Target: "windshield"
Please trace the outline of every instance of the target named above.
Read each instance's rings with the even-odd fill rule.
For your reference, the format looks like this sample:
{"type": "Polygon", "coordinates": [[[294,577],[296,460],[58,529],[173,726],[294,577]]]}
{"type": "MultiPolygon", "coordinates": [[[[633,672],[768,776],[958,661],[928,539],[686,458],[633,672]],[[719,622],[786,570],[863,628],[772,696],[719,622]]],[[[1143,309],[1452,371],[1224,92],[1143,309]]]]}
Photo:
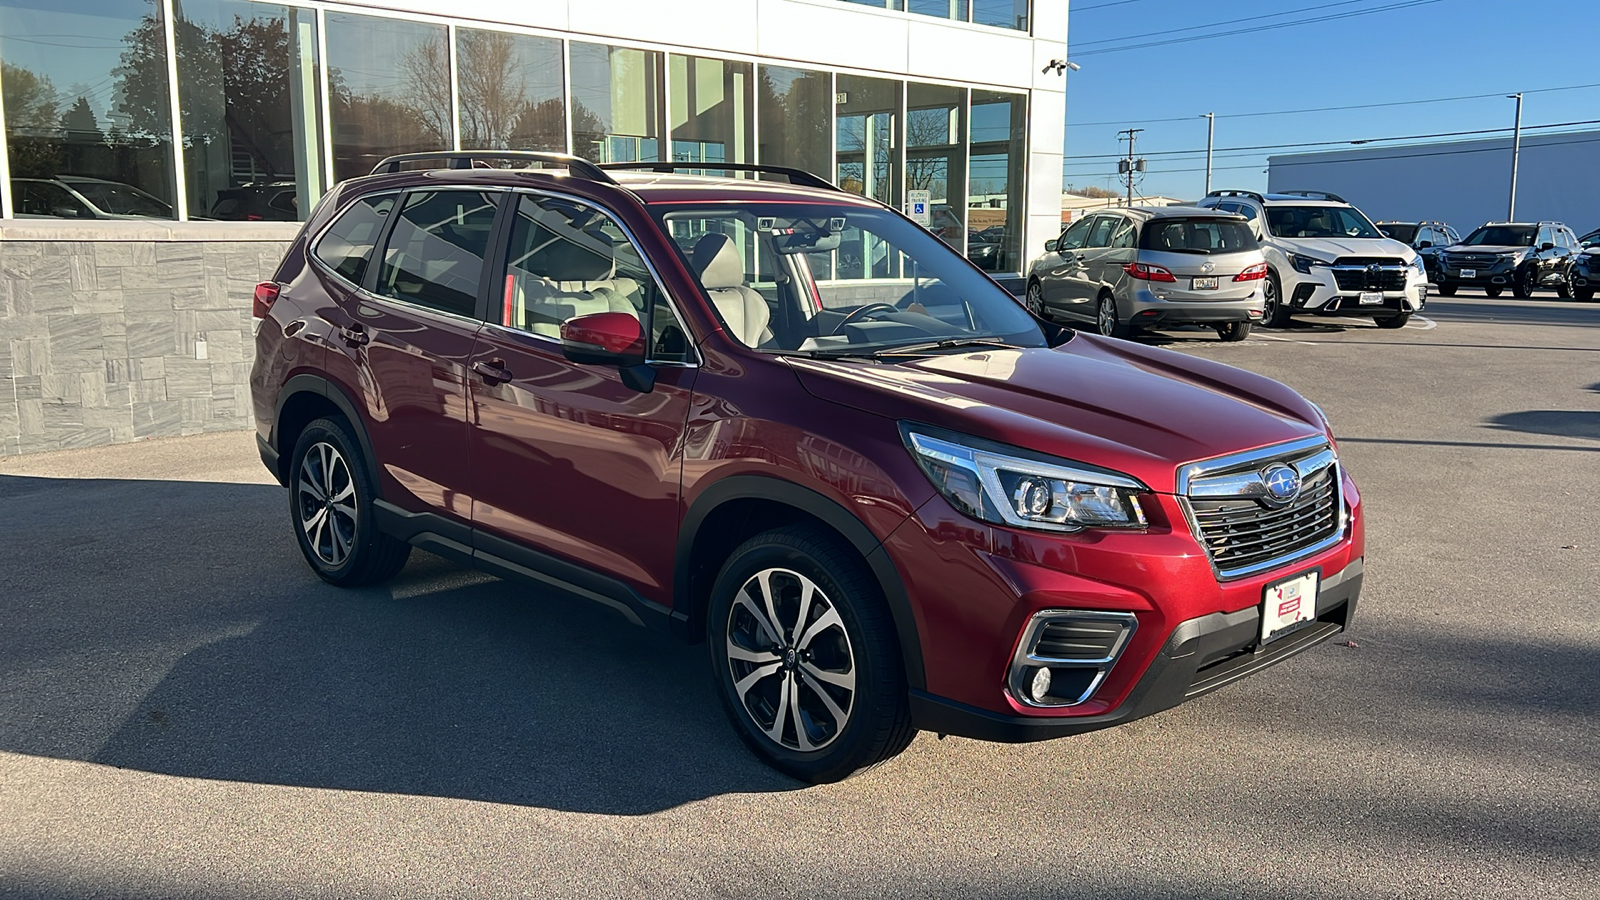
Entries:
{"type": "Polygon", "coordinates": [[[72,182],[70,186],[103,212],[116,215],[164,217],[171,215],[171,208],[151,195],[129,185],[106,182],[72,182]]]}
{"type": "Polygon", "coordinates": [[[1408,244],[1412,243],[1418,232],[1418,226],[1407,224],[1383,224],[1378,227],[1385,236],[1408,244]]]}
{"type": "Polygon", "coordinates": [[[1315,206],[1271,206],[1266,209],[1269,228],[1274,236],[1292,238],[1359,238],[1380,239],[1384,236],[1363,214],[1349,207],[1315,206]]]}
{"type": "Polygon", "coordinates": [[[798,203],[703,207],[657,204],[653,210],[700,280],[728,335],[759,350],[837,357],[891,355],[897,348],[944,349],[985,342],[1030,347],[1046,346],[1045,333],[1019,302],[928,231],[887,210],[849,205],[798,203]]]}
{"type": "Polygon", "coordinates": [[[1532,246],[1537,232],[1536,226],[1499,225],[1480,227],[1461,243],[1468,245],[1495,246],[1532,246]]]}
{"type": "Polygon", "coordinates": [[[1258,243],[1245,222],[1236,220],[1206,217],[1154,219],[1145,226],[1140,239],[1140,247],[1146,250],[1210,255],[1215,254],[1245,252],[1259,249],[1258,243]]]}

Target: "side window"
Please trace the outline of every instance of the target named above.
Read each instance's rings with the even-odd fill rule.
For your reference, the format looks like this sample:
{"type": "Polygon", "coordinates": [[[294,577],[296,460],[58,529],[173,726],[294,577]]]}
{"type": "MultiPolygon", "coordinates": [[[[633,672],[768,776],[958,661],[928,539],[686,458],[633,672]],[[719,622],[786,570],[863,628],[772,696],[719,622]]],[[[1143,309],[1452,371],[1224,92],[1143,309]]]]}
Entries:
{"type": "Polygon", "coordinates": [[[1538,228],[1534,242],[1535,248],[1541,247],[1547,243],[1553,243],[1553,239],[1549,227],[1543,226],[1538,228]]]}
{"type": "Polygon", "coordinates": [[[1091,218],[1082,218],[1071,226],[1064,232],[1058,245],[1058,250],[1075,250],[1083,247],[1092,225],[1095,220],[1091,218]]]}
{"type": "Polygon", "coordinates": [[[1418,230],[1413,243],[1414,246],[1420,246],[1425,242],[1431,245],[1436,246],[1440,244],[1440,240],[1431,227],[1424,226],[1418,230]]]}
{"type": "Polygon", "coordinates": [[[641,320],[651,337],[650,358],[663,362],[686,362],[692,358],[688,337],[671,306],[662,295],[636,247],[608,214],[582,203],[561,198],[524,195],[519,198],[512,226],[500,320],[503,325],[546,337],[559,338],[561,324],[574,317],[604,312],[623,312],[641,320]]]}
{"type": "Polygon", "coordinates": [[[390,194],[360,198],[351,204],[324,233],[314,250],[314,255],[339,275],[357,285],[361,284],[374,247],[385,221],[395,202],[395,196],[390,194]]]}
{"type": "Polygon", "coordinates": [[[1109,246],[1116,249],[1132,248],[1134,244],[1135,227],[1131,219],[1117,217],[1117,224],[1112,233],[1109,246]]]}
{"type": "Polygon", "coordinates": [[[408,194],[387,243],[375,293],[431,309],[468,317],[476,316],[479,287],[500,193],[460,190],[414,191],[408,194]]]}
{"type": "Polygon", "coordinates": [[[1103,248],[1109,246],[1112,230],[1121,217],[1105,216],[1100,216],[1095,218],[1093,227],[1085,246],[1089,248],[1103,248]]]}
{"type": "Polygon", "coordinates": [[[1216,208],[1226,212],[1235,213],[1240,213],[1241,209],[1237,203],[1226,201],[1216,203],[1216,208]]]}
{"type": "Polygon", "coordinates": [[[1558,230],[1558,245],[1562,247],[1570,249],[1576,247],[1576,240],[1574,235],[1566,228],[1562,228],[1558,230]]]}
{"type": "Polygon", "coordinates": [[[1237,211],[1250,221],[1255,221],[1258,217],[1257,209],[1253,205],[1245,204],[1240,204],[1237,211]]]}

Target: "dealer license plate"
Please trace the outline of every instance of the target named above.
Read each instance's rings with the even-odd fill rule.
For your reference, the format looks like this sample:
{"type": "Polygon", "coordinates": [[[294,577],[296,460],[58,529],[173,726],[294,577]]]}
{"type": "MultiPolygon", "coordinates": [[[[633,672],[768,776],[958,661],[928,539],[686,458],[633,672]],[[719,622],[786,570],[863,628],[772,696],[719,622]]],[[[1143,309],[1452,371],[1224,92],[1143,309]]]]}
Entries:
{"type": "Polygon", "coordinates": [[[1384,300],[1384,296],[1382,292],[1362,292],[1359,296],[1359,305],[1381,305],[1384,300]]]}
{"type": "Polygon", "coordinates": [[[1192,278],[1192,289],[1197,291],[1204,290],[1214,290],[1218,289],[1219,283],[1217,276],[1204,276],[1192,278]]]}
{"type": "Polygon", "coordinates": [[[1261,642],[1267,643],[1281,636],[1305,622],[1315,620],[1320,572],[1312,571],[1269,586],[1265,589],[1261,625],[1261,642]]]}
{"type": "Polygon", "coordinates": [[[1460,272],[1460,277],[1464,279],[1470,279],[1478,277],[1475,269],[1462,269],[1460,272]]]}

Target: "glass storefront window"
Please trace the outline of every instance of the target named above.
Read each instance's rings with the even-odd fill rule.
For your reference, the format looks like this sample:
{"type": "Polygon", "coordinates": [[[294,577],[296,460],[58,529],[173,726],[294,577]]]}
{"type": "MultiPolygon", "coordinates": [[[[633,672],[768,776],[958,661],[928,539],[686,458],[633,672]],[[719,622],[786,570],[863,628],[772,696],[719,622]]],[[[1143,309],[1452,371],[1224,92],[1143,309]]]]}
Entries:
{"type": "Polygon", "coordinates": [[[760,69],[759,100],[760,132],[759,163],[792,167],[827,178],[832,165],[832,110],[834,102],[833,79],[831,73],[762,65],[760,69]]]}
{"type": "Polygon", "coordinates": [[[992,263],[980,261],[980,265],[993,271],[1012,272],[1021,270],[1021,258],[1023,168],[1025,164],[1026,100],[1024,95],[974,89],[971,99],[971,134],[968,203],[969,254],[983,253],[993,259],[992,263]]]}
{"type": "Polygon", "coordinates": [[[464,28],[457,30],[457,47],[461,144],[464,149],[508,149],[565,152],[567,146],[562,52],[560,40],[464,28]]]}
{"type": "Polygon", "coordinates": [[[595,162],[662,161],[661,53],[574,42],[570,43],[571,71],[573,154],[595,162]]]}
{"type": "Polygon", "coordinates": [[[973,0],[972,21],[976,23],[1017,30],[1026,31],[1030,28],[1029,15],[1029,0],[973,0]]]}
{"type": "Polygon", "coordinates": [[[752,68],[751,64],[672,54],[669,58],[669,95],[671,106],[672,162],[708,163],[705,170],[708,174],[721,174],[711,162],[750,162],[752,158],[753,122],[752,68]]]}
{"type": "Polygon", "coordinates": [[[964,225],[967,167],[966,88],[910,83],[907,88],[906,141],[906,189],[929,191],[930,230],[958,250],[964,247],[964,225]]]}
{"type": "Polygon", "coordinates": [[[836,130],[837,164],[836,183],[845,190],[873,198],[892,206],[898,206],[901,201],[899,152],[900,142],[898,132],[901,119],[901,82],[851,75],[838,75],[836,82],[836,130]]]}
{"type": "Polygon", "coordinates": [[[400,153],[447,150],[453,147],[450,61],[446,27],[412,21],[329,12],[326,16],[334,174],[336,181],[366,175],[383,158],[400,153]]]}
{"type": "Polygon", "coordinates": [[[86,219],[174,217],[175,176],[165,29],[159,5],[139,0],[0,0],[0,68],[14,216],[86,219]]]}
{"type": "Polygon", "coordinates": [[[920,14],[963,21],[969,20],[970,10],[969,0],[909,0],[909,11],[920,14]]]}
{"type": "Polygon", "coordinates": [[[190,218],[289,221],[302,220],[324,191],[318,98],[320,83],[315,11],[234,0],[187,0],[176,5],[175,36],[188,211],[190,218]]]}

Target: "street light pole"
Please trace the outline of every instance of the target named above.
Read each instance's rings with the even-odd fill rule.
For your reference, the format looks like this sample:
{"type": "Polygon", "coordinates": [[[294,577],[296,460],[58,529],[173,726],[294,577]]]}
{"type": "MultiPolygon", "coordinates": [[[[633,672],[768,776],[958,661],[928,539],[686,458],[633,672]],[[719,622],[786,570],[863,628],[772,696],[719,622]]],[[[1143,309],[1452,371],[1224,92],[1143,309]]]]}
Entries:
{"type": "Polygon", "coordinates": [[[1522,116],[1523,94],[1520,92],[1507,97],[1516,100],[1516,109],[1509,199],[1507,221],[1515,221],[1515,215],[1519,160],[1520,154],[1520,137],[1522,116]]]}
{"type": "Polygon", "coordinates": [[[1208,196],[1211,193],[1213,165],[1214,129],[1214,112],[1209,112],[1201,116],[1208,119],[1208,136],[1206,160],[1205,187],[1205,192],[1208,196]]]}

